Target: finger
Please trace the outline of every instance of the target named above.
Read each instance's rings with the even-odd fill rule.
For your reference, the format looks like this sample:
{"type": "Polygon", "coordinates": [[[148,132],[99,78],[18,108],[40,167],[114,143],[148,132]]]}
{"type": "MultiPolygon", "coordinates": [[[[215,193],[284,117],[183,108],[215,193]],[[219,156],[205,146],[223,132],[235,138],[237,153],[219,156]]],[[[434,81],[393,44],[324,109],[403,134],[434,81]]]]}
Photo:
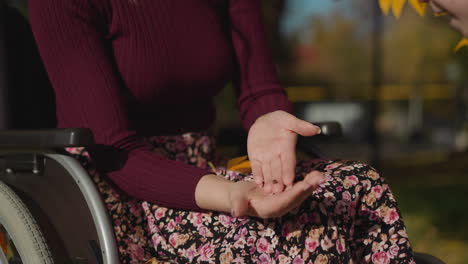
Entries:
{"type": "Polygon", "coordinates": [[[262,169],[264,184],[263,188],[266,193],[271,193],[272,189],[272,178],[270,164],[269,162],[263,162],[262,165],[262,169]]]}
{"type": "Polygon", "coordinates": [[[453,17],[450,19],[450,23],[449,23],[451,27],[459,31],[462,31],[463,25],[461,21],[458,19],[453,17]]]}
{"type": "Polygon", "coordinates": [[[273,193],[279,193],[283,191],[284,187],[283,181],[282,178],[282,166],[280,157],[277,157],[270,162],[271,171],[272,175],[272,189],[273,193]]]}
{"type": "Polygon", "coordinates": [[[448,10],[449,5],[448,5],[446,0],[432,0],[430,3],[430,5],[433,10],[435,14],[439,14],[444,13],[444,12],[453,13],[449,8],[448,10]]]}
{"type": "Polygon", "coordinates": [[[277,195],[277,200],[273,202],[275,202],[278,209],[282,211],[282,213],[289,211],[295,207],[298,203],[302,202],[305,198],[309,196],[311,192],[310,192],[313,185],[304,180],[296,183],[287,191],[281,193],[277,195]]]}
{"type": "Polygon", "coordinates": [[[325,180],[325,176],[323,172],[317,171],[316,170],[307,174],[304,179],[310,186],[315,188],[319,185],[325,180]]]}
{"type": "Polygon", "coordinates": [[[260,161],[256,160],[251,160],[252,173],[253,173],[254,180],[257,185],[263,185],[264,179],[262,171],[262,164],[260,161]]]}
{"type": "Polygon", "coordinates": [[[303,120],[299,119],[296,118],[291,129],[292,130],[298,134],[304,136],[313,136],[321,133],[321,131],[320,127],[313,125],[313,124],[303,120]]]}
{"type": "Polygon", "coordinates": [[[286,151],[280,155],[282,170],[282,176],[283,182],[286,186],[290,186],[293,184],[295,176],[296,158],[295,151],[293,150],[291,151],[286,151]]]}

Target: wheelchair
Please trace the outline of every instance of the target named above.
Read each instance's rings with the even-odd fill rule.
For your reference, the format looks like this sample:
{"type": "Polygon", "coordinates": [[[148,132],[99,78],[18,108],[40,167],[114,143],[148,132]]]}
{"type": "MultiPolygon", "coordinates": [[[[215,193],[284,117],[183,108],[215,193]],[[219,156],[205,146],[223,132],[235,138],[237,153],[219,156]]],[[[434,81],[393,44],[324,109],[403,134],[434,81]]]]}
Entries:
{"type": "MultiPolygon", "coordinates": [[[[55,263],[64,264],[119,264],[118,252],[113,229],[106,207],[95,185],[79,162],[63,149],[70,147],[85,147],[93,145],[93,136],[90,130],[83,128],[55,129],[55,113],[53,93],[38,55],[27,20],[15,9],[0,0],[0,168],[0,264],[51,264],[55,263]]],[[[444,262],[425,254],[417,254],[418,263],[438,264],[444,262]]],[[[329,130],[330,134],[339,133],[339,127],[335,124],[323,125],[323,130],[329,130]]]]}

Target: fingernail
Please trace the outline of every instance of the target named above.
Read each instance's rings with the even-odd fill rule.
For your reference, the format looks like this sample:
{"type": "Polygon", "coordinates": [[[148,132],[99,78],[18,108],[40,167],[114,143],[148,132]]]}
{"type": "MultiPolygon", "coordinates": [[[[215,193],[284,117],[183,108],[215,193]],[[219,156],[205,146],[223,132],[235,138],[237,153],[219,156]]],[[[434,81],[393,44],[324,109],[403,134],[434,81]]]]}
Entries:
{"type": "Polygon", "coordinates": [[[318,126],[315,127],[319,130],[318,131],[317,134],[321,134],[321,132],[322,132],[320,127],[318,126]]]}
{"type": "Polygon", "coordinates": [[[231,214],[234,218],[235,216],[235,210],[233,209],[231,209],[231,214]]]}

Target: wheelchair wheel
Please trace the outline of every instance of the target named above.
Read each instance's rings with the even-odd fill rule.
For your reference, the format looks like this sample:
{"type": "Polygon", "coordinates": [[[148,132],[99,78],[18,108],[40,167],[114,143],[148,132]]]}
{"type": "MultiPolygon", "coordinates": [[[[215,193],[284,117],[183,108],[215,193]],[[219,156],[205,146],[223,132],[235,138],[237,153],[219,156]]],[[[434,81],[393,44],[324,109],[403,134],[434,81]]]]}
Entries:
{"type": "Polygon", "coordinates": [[[22,200],[15,194],[13,190],[0,180],[0,264],[54,264],[52,256],[45,239],[38,225],[22,200]]]}

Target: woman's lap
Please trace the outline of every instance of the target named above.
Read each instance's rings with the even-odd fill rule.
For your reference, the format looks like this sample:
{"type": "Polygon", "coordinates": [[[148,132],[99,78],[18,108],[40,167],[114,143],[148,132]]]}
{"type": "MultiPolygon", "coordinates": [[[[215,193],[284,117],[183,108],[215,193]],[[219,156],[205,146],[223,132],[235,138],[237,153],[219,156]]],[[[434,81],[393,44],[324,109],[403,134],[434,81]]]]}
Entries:
{"type": "MultiPolygon", "coordinates": [[[[128,197],[115,188],[95,170],[87,152],[82,149],[70,149],[69,152],[79,159],[97,185],[107,206],[113,222],[121,260],[121,264],[132,264],[141,263],[152,257],[159,259],[170,259],[178,263],[354,263],[364,262],[385,263],[412,263],[412,255],[405,229],[394,198],[388,186],[375,170],[367,165],[352,161],[335,161],[313,160],[299,162],[296,171],[297,179],[300,179],[313,168],[324,171],[328,180],[322,185],[297,209],[281,218],[265,220],[254,218],[233,218],[229,215],[213,212],[192,212],[162,207],[128,197]]],[[[198,166],[206,166],[213,156],[214,145],[211,137],[201,134],[184,134],[183,136],[155,137],[148,139],[158,151],[172,158],[198,166]]],[[[252,176],[219,169],[218,173],[233,181],[244,180],[252,180],[252,176]]]]}
{"type": "MultiPolygon", "coordinates": [[[[193,263],[307,263],[345,263],[355,262],[394,263],[411,263],[412,255],[405,229],[392,194],[384,180],[370,166],[352,161],[343,162],[339,161],[331,162],[304,161],[299,163],[297,174],[299,179],[312,168],[324,171],[327,176],[327,181],[297,209],[281,218],[265,220],[254,218],[233,218],[226,214],[190,212],[170,209],[147,203],[142,203],[149,223],[153,244],[160,259],[176,259],[176,262],[193,263]]],[[[233,181],[244,176],[233,172],[220,171],[233,181]]]]}

